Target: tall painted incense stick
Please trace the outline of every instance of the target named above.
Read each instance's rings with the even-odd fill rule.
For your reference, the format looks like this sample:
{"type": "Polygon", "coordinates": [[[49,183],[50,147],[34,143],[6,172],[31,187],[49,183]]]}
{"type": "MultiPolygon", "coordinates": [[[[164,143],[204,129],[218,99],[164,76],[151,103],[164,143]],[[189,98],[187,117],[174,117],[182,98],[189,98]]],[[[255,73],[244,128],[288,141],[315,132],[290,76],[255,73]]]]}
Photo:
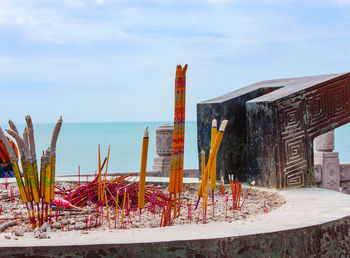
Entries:
{"type": "Polygon", "coordinates": [[[5,131],[13,137],[14,137],[18,145],[23,147],[23,149],[25,157],[25,165],[27,172],[29,176],[29,179],[34,202],[37,204],[39,203],[39,194],[38,183],[35,179],[33,164],[32,155],[27,145],[24,141],[15,131],[11,130],[7,130],[5,131]]]}
{"type": "Polygon", "coordinates": [[[183,166],[184,144],[185,122],[185,99],[186,83],[186,79],[187,63],[183,68],[179,64],[176,69],[175,88],[175,103],[174,122],[173,139],[172,146],[171,165],[170,172],[169,191],[172,195],[182,191],[183,182],[183,166]]]}
{"type": "MultiPolygon", "coordinates": [[[[212,202],[214,202],[214,192],[216,188],[216,157],[215,155],[213,162],[212,168],[210,171],[210,188],[212,192],[212,202]]],[[[215,145],[214,144],[215,139],[217,132],[217,120],[215,119],[212,120],[211,137],[211,146],[215,145]]]]}
{"type": "Polygon", "coordinates": [[[35,227],[35,220],[32,216],[30,212],[30,209],[28,205],[28,201],[27,196],[23,182],[19,169],[18,165],[18,161],[16,156],[12,149],[10,144],[1,127],[0,128],[0,140],[4,145],[10,157],[12,165],[13,170],[16,178],[17,184],[20,194],[22,201],[26,206],[27,211],[33,228],[35,227]]]}
{"type": "MultiPolygon", "coordinates": [[[[25,118],[27,124],[29,135],[29,143],[32,161],[33,171],[34,179],[36,183],[38,188],[39,188],[38,181],[38,172],[36,154],[35,144],[34,131],[33,124],[30,116],[28,114],[25,118]]],[[[36,200],[35,202],[37,203],[36,200]]]]}
{"type": "MultiPolygon", "coordinates": [[[[55,178],[55,174],[56,154],[56,146],[58,138],[62,126],[63,120],[61,115],[57,122],[53,131],[50,147],[50,160],[51,164],[50,181],[50,200],[51,202],[54,198],[55,178]]],[[[52,210],[52,206],[50,203],[50,220],[51,218],[52,210]]]]}
{"type": "MultiPolygon", "coordinates": [[[[21,158],[21,162],[24,180],[25,184],[25,188],[27,195],[27,199],[29,202],[33,200],[32,196],[32,192],[31,192],[29,176],[27,172],[25,161],[25,155],[23,147],[21,143],[22,142],[17,142],[17,143],[21,158]]],[[[19,135],[19,134],[18,130],[13,121],[9,120],[8,123],[11,129],[12,130],[19,135]]]]}
{"type": "Polygon", "coordinates": [[[45,188],[44,201],[46,205],[45,208],[45,221],[49,220],[48,219],[48,207],[51,201],[51,171],[50,154],[50,150],[49,147],[46,151],[45,156],[46,159],[45,164],[45,188]]]}
{"type": "Polygon", "coordinates": [[[139,183],[138,202],[138,208],[140,209],[144,208],[145,187],[146,170],[147,166],[147,158],[148,150],[149,136],[148,127],[147,127],[144,132],[144,135],[142,145],[141,164],[140,170],[139,183]]]}

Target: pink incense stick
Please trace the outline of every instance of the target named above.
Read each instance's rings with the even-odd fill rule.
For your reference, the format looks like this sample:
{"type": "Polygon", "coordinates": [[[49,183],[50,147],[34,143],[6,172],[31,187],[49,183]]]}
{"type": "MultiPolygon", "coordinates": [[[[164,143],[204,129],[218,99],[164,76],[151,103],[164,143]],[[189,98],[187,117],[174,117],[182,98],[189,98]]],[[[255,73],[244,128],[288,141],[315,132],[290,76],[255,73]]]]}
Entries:
{"type": "Polygon", "coordinates": [[[199,195],[195,208],[195,210],[197,210],[200,199],[200,197],[199,195]]]}
{"type": "Polygon", "coordinates": [[[215,202],[211,203],[213,204],[213,219],[215,216],[215,202]]]}
{"type": "Polygon", "coordinates": [[[14,203],[14,192],[12,186],[11,188],[11,192],[10,190],[11,196],[11,202],[14,203]]]}

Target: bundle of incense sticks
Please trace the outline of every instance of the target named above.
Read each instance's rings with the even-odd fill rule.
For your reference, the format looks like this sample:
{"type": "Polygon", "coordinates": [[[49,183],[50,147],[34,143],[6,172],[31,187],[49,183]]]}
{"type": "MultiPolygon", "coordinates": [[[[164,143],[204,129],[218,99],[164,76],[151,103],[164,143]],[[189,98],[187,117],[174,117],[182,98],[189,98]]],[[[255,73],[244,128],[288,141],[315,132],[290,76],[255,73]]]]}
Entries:
{"type": "MultiPolygon", "coordinates": [[[[58,189],[57,194],[62,196],[73,205],[79,207],[83,207],[90,203],[100,206],[117,206],[118,208],[123,207],[124,197],[126,202],[127,196],[129,200],[127,204],[129,212],[138,208],[138,194],[139,186],[132,174],[127,174],[127,175],[110,178],[105,180],[104,185],[105,190],[103,203],[98,197],[98,191],[99,185],[98,176],[88,183],[73,187],[69,189],[58,189]]],[[[152,185],[146,185],[144,191],[145,191],[144,196],[145,207],[147,204],[149,209],[154,206],[163,207],[169,199],[163,192],[164,187],[156,187],[152,185]]]]}
{"type": "Polygon", "coordinates": [[[21,198],[27,209],[29,218],[33,228],[38,224],[40,226],[43,222],[48,220],[48,207],[50,204],[50,221],[51,219],[52,207],[51,202],[54,197],[55,171],[56,151],[56,145],[59,133],[63,122],[62,117],[59,118],[53,132],[50,147],[43,156],[41,160],[40,178],[39,180],[35,145],[33,124],[30,116],[26,116],[25,118],[27,126],[24,130],[23,139],[20,135],[14,123],[10,119],[9,122],[10,130],[5,131],[16,140],[21,157],[21,162],[23,173],[24,183],[20,172],[17,159],[9,145],[9,143],[1,128],[0,133],[0,138],[4,143],[11,158],[12,165],[15,175],[21,198]],[[45,215],[44,212],[44,201],[45,203],[45,215]],[[34,216],[36,212],[38,216],[34,216]],[[40,202],[42,206],[40,209],[40,202]]]}
{"type": "Polygon", "coordinates": [[[241,183],[240,184],[238,178],[236,178],[235,181],[233,175],[229,175],[229,181],[232,194],[233,204],[233,211],[238,209],[239,207],[241,195],[242,184],[241,183]]]}
{"type": "Polygon", "coordinates": [[[170,171],[169,192],[171,196],[174,195],[173,199],[174,201],[174,216],[179,215],[180,207],[176,203],[176,194],[179,193],[179,200],[180,198],[180,193],[183,187],[183,165],[184,147],[185,125],[185,106],[186,84],[186,79],[187,63],[182,69],[182,65],[178,65],[176,69],[175,88],[175,103],[174,122],[173,139],[172,143],[171,164],[170,171]]]}
{"type": "MultiPolygon", "coordinates": [[[[204,174],[199,188],[198,194],[198,198],[197,203],[195,209],[197,209],[201,197],[202,197],[206,195],[206,199],[208,197],[208,193],[209,175],[213,168],[214,162],[216,158],[224,133],[226,127],[228,122],[228,120],[223,120],[221,123],[219,130],[216,134],[215,139],[212,144],[209,156],[209,158],[204,170],[204,174]]],[[[205,206],[207,202],[207,199],[203,200],[204,204],[205,206]]]]}

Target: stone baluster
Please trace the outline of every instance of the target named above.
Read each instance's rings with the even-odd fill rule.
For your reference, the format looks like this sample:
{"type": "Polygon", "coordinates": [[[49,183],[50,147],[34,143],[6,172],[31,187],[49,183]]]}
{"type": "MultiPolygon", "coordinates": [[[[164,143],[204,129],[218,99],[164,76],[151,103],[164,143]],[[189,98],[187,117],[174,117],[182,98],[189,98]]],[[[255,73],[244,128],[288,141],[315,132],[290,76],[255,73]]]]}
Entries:
{"type": "Polygon", "coordinates": [[[156,151],[158,156],[154,158],[153,167],[153,171],[159,171],[161,172],[161,176],[168,177],[169,177],[170,173],[171,154],[172,148],[173,126],[168,124],[163,124],[165,125],[160,125],[156,130],[156,151]]]}
{"type": "Polygon", "coordinates": [[[314,140],[316,152],[314,152],[314,159],[315,171],[316,183],[318,187],[324,188],[337,191],[340,191],[340,166],[339,161],[338,152],[333,152],[334,148],[334,130],[333,130],[326,133],[315,138],[314,140]]]}

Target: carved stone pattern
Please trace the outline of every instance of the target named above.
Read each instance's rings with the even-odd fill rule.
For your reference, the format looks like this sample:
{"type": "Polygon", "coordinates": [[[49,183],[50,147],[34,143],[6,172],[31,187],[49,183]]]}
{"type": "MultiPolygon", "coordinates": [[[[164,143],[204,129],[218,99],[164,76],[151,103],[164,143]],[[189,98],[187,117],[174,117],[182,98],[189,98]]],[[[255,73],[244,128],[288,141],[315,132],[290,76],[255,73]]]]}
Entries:
{"type": "Polygon", "coordinates": [[[350,116],[349,101],[350,98],[348,81],[345,79],[343,79],[328,85],[320,88],[313,92],[309,93],[305,96],[308,118],[308,126],[307,130],[310,136],[314,136],[319,130],[319,129],[327,126],[335,122],[341,121],[348,118],[350,116]]]}
{"type": "Polygon", "coordinates": [[[280,165],[280,180],[282,180],[279,185],[282,187],[295,186],[303,186],[308,172],[308,162],[311,167],[313,163],[312,157],[304,146],[308,146],[307,139],[311,139],[318,134],[320,130],[336,122],[348,122],[350,115],[350,110],[349,106],[350,100],[349,87],[347,79],[342,79],[333,83],[326,85],[318,85],[317,87],[311,88],[302,95],[295,96],[291,96],[287,99],[279,101],[276,106],[279,120],[280,132],[280,165]]]}
{"type": "Polygon", "coordinates": [[[279,117],[281,129],[281,154],[281,174],[280,179],[283,181],[279,183],[282,187],[297,186],[303,186],[305,183],[305,175],[307,171],[307,163],[305,151],[305,145],[304,126],[302,118],[302,107],[300,99],[290,99],[286,101],[279,103],[278,107],[280,116],[279,117]]]}

